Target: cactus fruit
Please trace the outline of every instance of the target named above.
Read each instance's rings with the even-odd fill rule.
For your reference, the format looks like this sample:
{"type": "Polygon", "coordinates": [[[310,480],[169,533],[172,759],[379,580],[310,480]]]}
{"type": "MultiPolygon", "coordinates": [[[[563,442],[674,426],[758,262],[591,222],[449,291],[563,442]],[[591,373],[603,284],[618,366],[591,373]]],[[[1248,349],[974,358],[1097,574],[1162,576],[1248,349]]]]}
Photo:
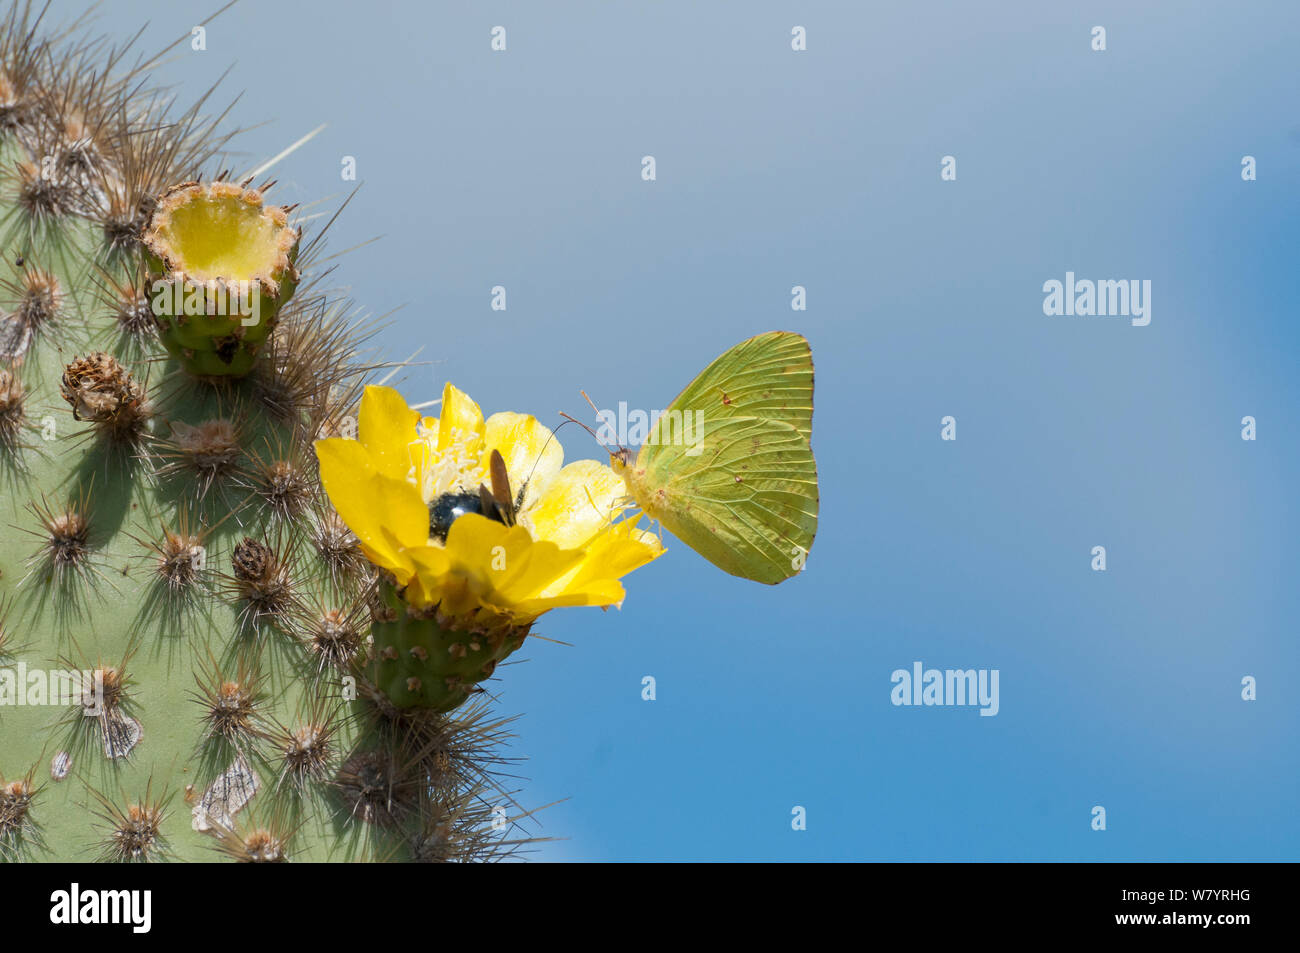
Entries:
{"type": "MultiPolygon", "coordinates": [[[[358,539],[322,491],[313,444],[323,435],[349,444],[350,422],[369,372],[361,351],[373,329],[321,282],[319,233],[302,240],[292,211],[269,204],[268,186],[225,174],[227,134],[198,107],[177,114],[167,93],[150,83],[150,60],[126,71],[121,50],[95,63],[103,45],[43,36],[38,9],[21,0],[0,15],[0,645],[0,858],[124,861],[338,859],[475,860],[509,855],[523,844],[521,811],[499,777],[511,720],[492,714],[487,694],[470,689],[490,672],[490,658],[446,649],[429,593],[374,567],[375,538],[358,539]],[[378,647],[427,652],[445,696],[406,697],[408,674],[389,676],[370,650],[372,609],[384,619],[401,608],[378,647]],[[447,696],[447,679],[469,665],[462,687],[447,696]]],[[[442,594],[495,592],[448,563],[442,594]]],[[[492,659],[522,642],[527,621],[511,615],[511,627],[492,659]]]]}
{"type": "Polygon", "coordinates": [[[278,310],[292,295],[299,276],[293,265],[298,253],[299,230],[289,225],[286,210],[264,204],[263,190],[216,180],[210,183],[190,182],[171,188],[158,202],[143,238],[149,274],[157,290],[153,303],[161,342],[186,371],[198,376],[243,377],[253,369],[258,352],[275,326],[278,310]]]}

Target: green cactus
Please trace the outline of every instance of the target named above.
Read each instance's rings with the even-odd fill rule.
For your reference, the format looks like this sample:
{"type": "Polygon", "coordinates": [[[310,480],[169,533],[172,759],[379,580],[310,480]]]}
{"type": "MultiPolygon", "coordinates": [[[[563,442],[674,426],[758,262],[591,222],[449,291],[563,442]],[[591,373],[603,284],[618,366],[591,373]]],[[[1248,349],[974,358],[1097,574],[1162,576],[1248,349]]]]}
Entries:
{"type": "MultiPolygon", "coordinates": [[[[428,707],[405,707],[399,691],[387,696],[370,649],[372,607],[390,619],[395,599],[321,489],[313,443],[319,438],[348,432],[370,365],[360,351],[374,329],[321,283],[319,233],[301,241],[291,211],[271,206],[250,180],[226,180],[226,134],[197,107],[178,114],[144,67],[123,73],[89,60],[100,47],[44,38],[33,6],[19,1],[0,17],[0,635],[0,858],[80,860],[491,859],[524,845],[511,793],[496,779],[510,725],[467,689],[428,707]]],[[[422,623],[404,618],[375,629],[382,650],[422,623]]]]}

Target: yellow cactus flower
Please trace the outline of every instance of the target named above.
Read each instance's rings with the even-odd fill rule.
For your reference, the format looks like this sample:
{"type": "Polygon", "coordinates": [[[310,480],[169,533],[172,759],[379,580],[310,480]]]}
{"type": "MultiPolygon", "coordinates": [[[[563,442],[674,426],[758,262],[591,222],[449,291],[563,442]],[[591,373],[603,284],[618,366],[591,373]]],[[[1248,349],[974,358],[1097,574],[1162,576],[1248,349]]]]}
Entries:
{"type": "Polygon", "coordinates": [[[547,610],[564,606],[621,604],[625,592],[619,578],[660,555],[664,549],[654,534],[637,528],[637,519],[617,519],[627,489],[610,467],[587,459],[563,465],[563,450],[551,431],[530,415],[500,412],[486,419],[468,396],[449,383],[445,386],[439,418],[421,417],[393,388],[368,386],[361,401],[357,439],[330,438],[315,442],[322,483],[336,511],[356,535],[368,560],[390,574],[409,612],[425,610],[445,629],[488,630],[526,626],[547,610]],[[499,454],[505,473],[492,474],[493,453],[499,454]]]}

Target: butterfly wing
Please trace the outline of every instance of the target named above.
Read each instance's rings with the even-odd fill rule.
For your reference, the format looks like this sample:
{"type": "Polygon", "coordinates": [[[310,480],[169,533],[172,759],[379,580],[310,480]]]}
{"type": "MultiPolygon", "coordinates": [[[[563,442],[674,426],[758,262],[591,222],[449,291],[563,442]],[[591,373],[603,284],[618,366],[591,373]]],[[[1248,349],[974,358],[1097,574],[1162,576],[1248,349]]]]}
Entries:
{"type": "Polygon", "coordinates": [[[719,420],[729,416],[757,417],[786,423],[798,430],[807,442],[811,439],[814,370],[809,342],[800,334],[777,331],[759,335],[735,345],[716,359],[687,386],[672,403],[672,408],[688,407],[705,411],[705,418],[719,420]]]}
{"type": "Polygon", "coordinates": [[[798,573],[815,536],[818,506],[817,470],[810,444],[813,398],[813,365],[807,340],[790,332],[770,332],[740,343],[712,362],[673,402],[653,427],[637,458],[646,511],[697,552],[731,574],[772,585],[798,573]]]}

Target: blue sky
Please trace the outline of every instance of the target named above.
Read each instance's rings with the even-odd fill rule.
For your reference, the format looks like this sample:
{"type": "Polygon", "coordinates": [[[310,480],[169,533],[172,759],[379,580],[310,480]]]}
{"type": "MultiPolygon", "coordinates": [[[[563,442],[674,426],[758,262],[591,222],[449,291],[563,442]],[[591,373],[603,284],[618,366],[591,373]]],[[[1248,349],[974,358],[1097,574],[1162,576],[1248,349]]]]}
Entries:
{"type": "MultiPolygon", "coordinates": [[[[1288,3],[709,3],[241,3],[209,26],[205,52],[182,47],[163,70],[186,102],[229,66],[250,159],[271,154],[323,122],[328,129],[278,168],[280,202],[342,197],[341,157],[354,155],[363,188],[330,235],[335,250],[384,236],[340,260],[339,279],[377,314],[403,305],[379,341],[390,360],[425,349],[400,386],[411,400],[434,398],[447,378],[493,410],[582,413],[581,387],[605,407],[662,408],[715,355],[747,335],[782,327],[810,337],[818,370],[813,439],[821,477],[821,530],[804,574],[775,589],[727,577],[672,539],[668,556],[629,577],[622,611],[556,611],[537,630],[571,647],[537,641],[502,675],[502,709],[518,713],[527,804],[569,799],[543,812],[541,859],[947,859],[1126,860],[1297,859],[1297,704],[1297,344],[1294,287],[1300,147],[1295,60],[1300,10],[1288,3]],[[1000,712],[890,705],[892,671],[925,666],[1000,670],[1000,712]],[[1043,283],[1070,271],[1082,278],[1151,280],[1151,322],[1043,315],[1043,283]],[[807,287],[808,311],[790,311],[791,286],[807,287]],[[489,49],[492,26],[506,26],[507,51],[489,49]],[[790,50],[792,26],[807,27],[807,51],[790,50]],[[489,309],[492,286],[507,288],[507,311],[489,309]],[[657,181],[641,180],[641,156],[656,156],[657,181]],[[957,441],[940,440],[940,418],[956,417],[957,441]],[[957,158],[957,180],[940,181],[942,156],[957,158]],[[1093,546],[1107,547],[1107,571],[1090,570],[1093,546]],[[1093,26],[1106,27],[1106,52],[1090,49],[1093,26]],[[1257,440],[1240,439],[1244,415],[1257,418],[1257,440]],[[1258,180],[1241,180],[1244,155],[1256,157],[1258,180]],[[1258,679],[1258,700],[1240,698],[1245,675],[1258,679]],[[1091,830],[1093,806],[1106,807],[1107,830],[1091,830]],[[643,676],[657,679],[657,700],[641,700],[643,676]],[[793,807],[806,808],[807,830],[791,830],[793,807]]],[[[99,25],[122,37],[147,18],[146,49],[188,31],[215,3],[115,1],[99,25]]],[[[563,435],[569,459],[597,455],[589,438],[569,427],[563,435]]],[[[73,18],[84,5],[55,2],[55,14],[73,18]]]]}

